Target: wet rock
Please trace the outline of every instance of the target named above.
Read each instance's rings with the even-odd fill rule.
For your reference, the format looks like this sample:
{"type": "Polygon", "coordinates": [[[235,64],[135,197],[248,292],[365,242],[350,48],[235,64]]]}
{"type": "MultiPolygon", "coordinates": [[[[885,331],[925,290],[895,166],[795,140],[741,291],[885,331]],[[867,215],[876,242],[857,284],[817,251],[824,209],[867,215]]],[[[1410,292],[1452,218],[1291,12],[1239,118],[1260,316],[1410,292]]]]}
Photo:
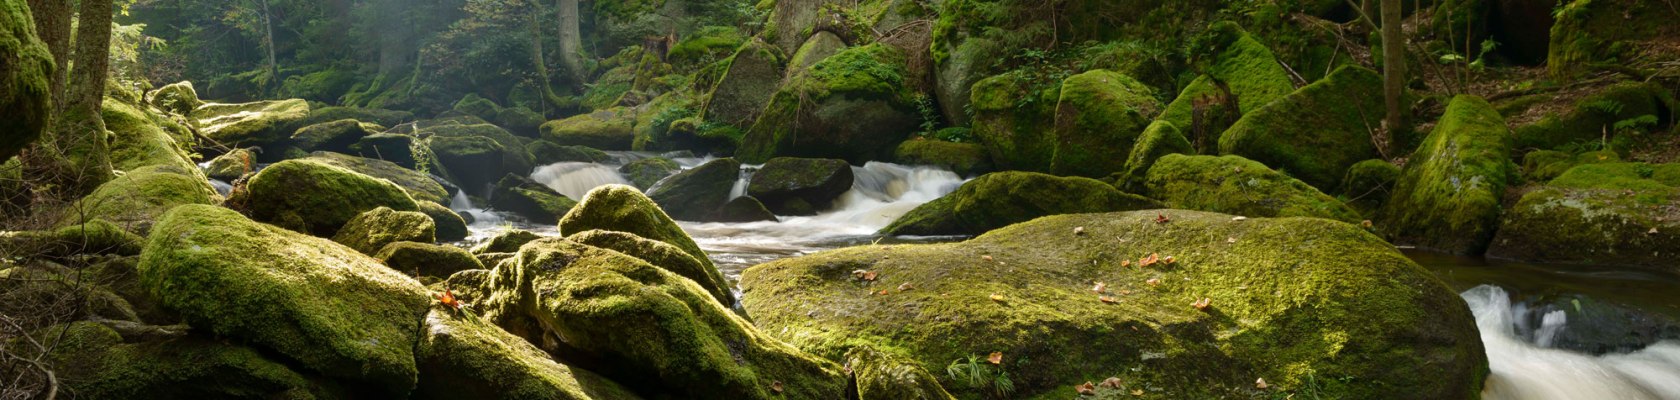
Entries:
{"type": "Polygon", "coordinates": [[[1511,136],[1504,120],[1492,106],[1479,97],[1465,95],[1455,98],[1448,106],[1445,114],[1409,161],[1394,187],[1395,191],[1378,217],[1382,231],[1398,244],[1409,244],[1436,251],[1465,255],[1474,255],[1483,253],[1497,226],[1506,185],[1516,178],[1516,168],[1510,160],[1511,136]]]}
{"type": "Polygon", "coordinates": [[[657,185],[649,190],[647,197],[652,199],[673,218],[688,221],[705,221],[730,200],[730,193],[735,183],[739,180],[741,163],[733,159],[718,159],[679,173],[663,180],[657,185]]]}
{"type": "Polygon", "coordinates": [[[160,165],[136,169],[101,185],[88,195],[77,201],[72,207],[80,212],[72,213],[60,222],[59,226],[69,226],[96,219],[102,219],[136,233],[145,234],[159,217],[175,207],[191,204],[215,204],[221,199],[197,169],[168,165],[160,165]]]}
{"type": "Polygon", "coordinates": [[[508,150],[490,138],[465,136],[467,137],[434,137],[429,140],[429,149],[438,157],[438,161],[457,179],[456,183],[472,192],[490,187],[494,180],[511,173],[502,164],[508,150]]]}
{"type": "Polygon", "coordinates": [[[975,143],[957,143],[939,140],[908,140],[901,144],[895,152],[895,159],[897,163],[908,165],[930,165],[948,169],[960,176],[972,176],[990,172],[994,169],[985,147],[975,143]]]}
{"type": "Polygon", "coordinates": [[[977,235],[1013,224],[1051,215],[1106,212],[1164,208],[1161,203],[1141,196],[1122,192],[1107,184],[1092,179],[1075,177],[1058,177],[1039,173],[1011,171],[984,175],[966,183],[949,195],[917,207],[882,230],[883,235],[977,235]]]}
{"type": "Polygon", "coordinates": [[[782,215],[811,215],[832,208],[834,201],[852,187],[854,178],[851,166],[845,160],[780,157],[769,160],[753,175],[747,188],[747,193],[760,201],[773,212],[782,215]]]}
{"type": "Polygon", "coordinates": [[[223,145],[239,147],[250,146],[261,146],[265,148],[274,148],[292,134],[296,123],[309,115],[310,108],[307,102],[301,99],[265,101],[237,104],[206,104],[194,110],[189,117],[204,136],[223,145]]]}
{"type": "Polygon", "coordinates": [[[710,91],[703,105],[701,114],[705,120],[740,127],[751,127],[769,103],[783,79],[787,62],[785,52],[761,40],[752,39],[740,47],[735,53],[724,74],[710,91]]]}
{"type": "Polygon", "coordinates": [[[394,163],[376,159],[352,156],[333,152],[316,152],[304,159],[343,168],[372,177],[386,180],[396,184],[417,201],[428,201],[446,205],[450,200],[450,192],[441,184],[427,174],[403,167],[394,163]]]}
{"type": "Polygon", "coordinates": [[[421,201],[417,203],[420,211],[432,219],[436,228],[436,237],[438,242],[453,242],[463,240],[470,234],[467,225],[467,221],[458,213],[438,203],[421,201]]]}
{"type": "Polygon", "coordinates": [[[1673,261],[1676,249],[1680,249],[1680,164],[1608,163],[1577,166],[1550,182],[1523,195],[1516,205],[1505,210],[1498,230],[1487,252],[1489,257],[1539,262],[1631,266],[1672,273],[1680,271],[1673,261]]]}
{"type": "Polygon", "coordinates": [[[715,269],[707,255],[680,226],[651,199],[632,188],[624,185],[607,185],[591,191],[579,205],[561,219],[559,226],[561,234],[569,235],[591,230],[618,231],[673,245],[706,265],[715,269]]]}
{"type": "Polygon", "coordinates": [[[768,221],[778,221],[776,215],[767,208],[762,202],[751,196],[741,196],[733,199],[720,208],[713,222],[723,222],[738,223],[768,221]]]}
{"type": "Polygon", "coordinates": [[[599,163],[611,160],[611,156],[600,150],[585,146],[562,146],[549,141],[538,141],[528,146],[537,165],[547,165],[562,162],[576,162],[599,163]]]}
{"type": "Polygon", "coordinates": [[[376,125],[349,119],[341,120],[311,125],[300,128],[291,136],[292,144],[307,152],[324,151],[343,153],[351,152],[350,147],[362,139],[384,129],[376,125]]]}
{"type": "Polygon", "coordinates": [[[230,182],[244,175],[254,171],[256,164],[256,154],[249,148],[239,148],[212,159],[206,169],[206,175],[210,178],[230,182]]]}
{"type": "Polygon", "coordinates": [[[361,214],[348,222],[332,237],[334,241],[368,255],[375,255],[388,244],[399,242],[413,242],[430,243],[435,242],[435,226],[430,217],[420,212],[408,211],[395,211],[386,207],[379,207],[361,214]]]}
{"type": "Polygon", "coordinates": [[[324,237],[331,237],[347,222],[364,212],[381,207],[388,207],[397,211],[417,211],[418,207],[413,199],[400,187],[387,180],[380,179],[314,160],[290,160],[271,165],[251,177],[243,191],[237,191],[230,196],[229,203],[244,210],[254,219],[271,223],[287,228],[324,237]]]}
{"type": "MultiPolygon", "coordinates": [[[[522,246],[527,243],[541,238],[542,236],[532,232],[516,229],[510,229],[486,240],[471,248],[471,252],[475,254],[502,253],[512,253],[517,251],[522,246]]],[[[486,263],[487,266],[492,263],[486,263]]]]}
{"type": "Polygon", "coordinates": [[[620,252],[689,279],[700,285],[720,303],[727,307],[733,307],[736,301],[731,291],[731,284],[717,269],[687,253],[682,249],[667,243],[644,238],[624,232],[597,230],[590,230],[569,235],[567,240],[587,245],[620,252]]]}
{"type": "Polygon", "coordinates": [[[896,148],[920,123],[907,70],[907,60],[903,51],[893,46],[879,43],[845,50],[816,64],[802,74],[788,79],[774,94],[758,119],[747,132],[735,156],[746,163],[761,163],[776,157],[840,158],[855,163],[888,158],[896,148]]]}
{"type": "Polygon", "coordinates": [[[640,189],[646,190],[651,188],[659,181],[680,171],[680,166],[669,158],[655,157],[634,161],[620,167],[619,172],[625,175],[627,179],[640,189]]]}
{"type": "Polygon", "coordinates": [[[578,203],[548,187],[523,176],[509,174],[501,179],[492,193],[490,204],[495,209],[513,213],[534,223],[543,224],[554,223],[578,203]]]}
{"type": "Polygon", "coordinates": [[[626,109],[610,109],[576,116],[562,120],[548,122],[541,126],[541,136],[544,140],[563,146],[582,146],[605,150],[630,150],[634,137],[632,130],[634,119],[626,109]]]}
{"type": "Polygon", "coordinates": [[[182,81],[161,87],[151,92],[146,95],[146,103],[164,110],[181,115],[188,115],[195,109],[205,103],[200,99],[192,83],[188,81],[182,81]]]}
{"type": "Polygon", "coordinates": [[[479,269],[485,268],[474,255],[466,250],[454,246],[404,241],[389,243],[373,254],[378,259],[383,260],[387,267],[417,277],[425,277],[444,279],[459,271],[479,269]]]}
{"type": "Polygon", "coordinates": [[[1236,156],[1191,156],[1172,154],[1160,158],[1150,170],[1145,181],[1148,196],[1177,208],[1226,213],[1251,217],[1317,217],[1355,223],[1362,221],[1361,215],[1341,202],[1300,181],[1270,169],[1259,163],[1236,156]]]}
{"type": "Polygon", "coordinates": [[[619,385],[588,371],[560,363],[528,342],[470,314],[435,307],[423,319],[423,334],[416,354],[420,377],[415,393],[417,399],[455,400],[460,399],[630,399],[638,397],[619,385]]]}
{"type": "MultiPolygon", "coordinates": [[[[1370,130],[1380,126],[1383,107],[1381,78],[1376,72],[1358,67],[1344,67],[1321,80],[1255,110],[1249,111],[1218,138],[1220,154],[1244,156],[1274,169],[1289,171],[1291,175],[1321,190],[1335,190],[1348,168],[1355,163],[1380,156],[1372,143],[1370,130]]],[[[1408,138],[1398,137],[1392,141],[1400,144],[1409,143],[1408,138]]]]}
{"type": "Polygon", "coordinates": [[[421,147],[418,139],[408,134],[392,133],[377,133],[360,138],[356,143],[349,146],[350,153],[367,158],[387,161],[408,169],[420,169],[419,160],[423,157],[429,157],[429,150],[421,147]]]}

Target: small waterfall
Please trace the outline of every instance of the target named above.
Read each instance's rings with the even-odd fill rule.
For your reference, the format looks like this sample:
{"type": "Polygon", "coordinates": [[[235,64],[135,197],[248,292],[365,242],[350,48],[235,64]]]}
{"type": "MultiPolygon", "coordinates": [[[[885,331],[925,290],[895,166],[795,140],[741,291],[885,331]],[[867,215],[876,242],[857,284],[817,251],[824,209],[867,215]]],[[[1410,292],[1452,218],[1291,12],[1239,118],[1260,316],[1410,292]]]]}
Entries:
{"type": "Polygon", "coordinates": [[[573,200],[580,200],[591,190],[597,187],[612,184],[631,184],[628,180],[618,173],[616,168],[601,164],[578,162],[563,162],[540,167],[531,174],[530,178],[549,187],[573,200]]]}
{"type": "Polygon", "coordinates": [[[753,175],[760,166],[743,166],[735,183],[733,185],[729,197],[732,200],[736,198],[746,196],[750,180],[753,175]]]}
{"type": "Polygon", "coordinates": [[[217,179],[209,179],[209,183],[217,193],[223,196],[229,196],[233,187],[230,183],[217,179]]]}
{"type": "Polygon", "coordinates": [[[1509,294],[1501,288],[1484,284],[1462,293],[1475,316],[1492,372],[1483,393],[1484,399],[1628,399],[1680,399],[1680,342],[1663,341],[1631,353],[1595,356],[1547,347],[1560,331],[1567,329],[1566,315],[1560,310],[1543,314],[1539,328],[1529,328],[1523,322],[1530,309],[1524,304],[1513,305],[1509,294]]]}

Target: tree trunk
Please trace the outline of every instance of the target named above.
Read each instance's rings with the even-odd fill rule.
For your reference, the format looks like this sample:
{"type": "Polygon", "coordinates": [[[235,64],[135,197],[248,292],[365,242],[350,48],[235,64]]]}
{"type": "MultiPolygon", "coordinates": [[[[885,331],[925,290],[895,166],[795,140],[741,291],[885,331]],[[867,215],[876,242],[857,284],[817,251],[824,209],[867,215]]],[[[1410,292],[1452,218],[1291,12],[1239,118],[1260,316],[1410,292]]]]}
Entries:
{"type": "Polygon", "coordinates": [[[66,106],[55,128],[57,145],[72,168],[61,176],[66,189],[73,189],[75,194],[85,194],[114,177],[109,157],[108,140],[101,114],[109,65],[109,51],[114,9],[112,0],[83,0],[76,37],[75,59],[68,84],[66,106]]]}
{"type": "Polygon", "coordinates": [[[569,85],[574,89],[581,89],[584,82],[584,78],[581,48],[581,36],[579,24],[579,0],[558,0],[557,10],[559,23],[559,39],[561,64],[567,69],[566,75],[569,79],[569,85]]]}
{"type": "MultiPolygon", "coordinates": [[[[534,71],[538,78],[537,83],[544,103],[557,109],[567,109],[576,107],[576,100],[569,101],[560,96],[553,90],[545,60],[542,42],[542,30],[540,24],[541,18],[533,16],[531,22],[531,31],[532,59],[534,71]]],[[[545,116],[548,110],[541,110],[545,116]]]]}
{"type": "Polygon", "coordinates": [[[279,69],[277,64],[276,49],[271,13],[268,0],[260,0],[262,15],[262,20],[265,30],[265,45],[267,52],[267,60],[269,77],[268,81],[269,87],[265,88],[270,93],[276,93],[280,82],[279,69]]]}
{"type": "Polygon", "coordinates": [[[49,89],[52,96],[54,114],[63,107],[65,80],[70,68],[68,63],[71,52],[70,42],[71,36],[71,12],[69,0],[28,0],[37,29],[37,35],[47,46],[57,67],[50,80],[49,89]]]}
{"type": "Polygon", "coordinates": [[[1402,6],[1400,0],[1382,0],[1381,9],[1381,31],[1383,49],[1384,83],[1384,94],[1387,111],[1385,121],[1385,130],[1390,133],[1386,137],[1395,138],[1394,132],[1403,128],[1402,97],[1406,80],[1405,47],[1402,29],[1402,6]]]}

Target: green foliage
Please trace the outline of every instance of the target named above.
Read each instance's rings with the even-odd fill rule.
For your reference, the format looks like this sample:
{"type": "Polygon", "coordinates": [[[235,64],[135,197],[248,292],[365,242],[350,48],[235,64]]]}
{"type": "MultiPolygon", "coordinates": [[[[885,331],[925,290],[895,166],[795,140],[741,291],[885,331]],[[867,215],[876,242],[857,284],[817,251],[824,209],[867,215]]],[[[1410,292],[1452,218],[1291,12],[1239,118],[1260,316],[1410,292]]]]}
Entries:
{"type": "Polygon", "coordinates": [[[960,383],[971,389],[977,389],[987,391],[997,398],[1008,398],[1015,390],[1015,386],[1007,371],[1003,370],[1002,366],[991,365],[977,356],[970,353],[966,358],[960,358],[952,361],[946,368],[947,375],[952,381],[960,383]]]}
{"type": "Polygon", "coordinates": [[[914,102],[921,120],[920,129],[917,133],[918,136],[925,137],[933,135],[939,124],[940,118],[939,111],[934,102],[932,97],[922,93],[917,93],[914,97],[914,102]]]}

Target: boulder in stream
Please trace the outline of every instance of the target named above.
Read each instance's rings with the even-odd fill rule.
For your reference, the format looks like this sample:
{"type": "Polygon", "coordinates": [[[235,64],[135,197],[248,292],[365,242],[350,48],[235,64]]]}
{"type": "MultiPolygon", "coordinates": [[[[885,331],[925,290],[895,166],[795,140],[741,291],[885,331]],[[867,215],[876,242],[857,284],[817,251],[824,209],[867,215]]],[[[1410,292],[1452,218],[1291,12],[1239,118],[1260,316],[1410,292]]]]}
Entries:
{"type": "Polygon", "coordinates": [[[662,180],[648,191],[648,196],[674,218],[687,221],[706,221],[715,216],[717,211],[731,199],[730,195],[735,184],[739,180],[741,164],[734,159],[728,158],[711,161],[662,180]]]}
{"type": "Polygon", "coordinates": [[[510,174],[502,178],[497,184],[491,195],[490,204],[492,208],[513,213],[534,223],[551,225],[578,203],[551,188],[523,176],[510,174]]]}
{"type": "Polygon", "coordinates": [[[425,214],[413,211],[396,211],[386,207],[379,207],[363,213],[349,221],[332,237],[334,241],[368,255],[374,255],[389,244],[400,242],[412,242],[431,243],[436,241],[435,225],[431,218],[425,214]]]}
{"type": "Polygon", "coordinates": [[[1476,255],[1484,252],[1497,226],[1506,185],[1516,178],[1516,168],[1510,160],[1511,136],[1504,120],[1492,106],[1479,97],[1460,95],[1449,104],[1444,115],[1407,164],[1394,187],[1394,192],[1380,214],[1381,229],[1396,242],[1453,254],[1476,255]]]}
{"type": "Polygon", "coordinates": [[[397,211],[419,211],[416,202],[400,187],[387,180],[376,178],[316,160],[288,160],[267,167],[250,178],[244,190],[237,190],[230,196],[228,203],[247,211],[252,218],[302,232],[328,237],[336,233],[343,225],[362,213],[380,207],[388,207],[397,211]]]}
{"type": "Polygon", "coordinates": [[[1338,200],[1323,193],[1305,183],[1271,169],[1260,163],[1237,156],[1190,156],[1179,154],[1170,154],[1158,159],[1150,169],[1144,182],[1147,195],[1177,208],[1227,213],[1251,217],[1288,217],[1295,216],[1324,218],[1353,223],[1362,221],[1360,214],[1338,200]]]}
{"type": "Polygon", "coordinates": [[[238,104],[206,104],[195,109],[189,116],[203,135],[219,144],[229,146],[259,146],[276,151],[280,150],[280,144],[293,133],[295,123],[307,117],[310,112],[310,105],[303,99],[266,101],[238,104]]]}
{"type": "Polygon", "coordinates": [[[852,188],[854,178],[852,168],[845,160],[781,157],[770,160],[754,173],[747,188],[747,193],[761,202],[773,212],[780,215],[812,215],[831,208],[835,200],[852,188]]]}
{"type": "Polygon", "coordinates": [[[1680,164],[1608,163],[1577,166],[1543,186],[1530,190],[1512,207],[1507,210],[1487,252],[1489,257],[1539,262],[1633,266],[1680,274],[1680,265],[1674,261],[1680,252],[1680,164]]]}
{"type": "Polygon", "coordinates": [[[921,205],[881,230],[884,235],[979,235],[995,229],[1049,215],[1123,211],[1164,208],[1162,203],[1140,196],[1122,192],[1107,184],[1093,179],[1076,177],[1061,177],[1031,172],[1008,171],[986,174],[964,184],[954,192],[941,198],[921,205]]]}

